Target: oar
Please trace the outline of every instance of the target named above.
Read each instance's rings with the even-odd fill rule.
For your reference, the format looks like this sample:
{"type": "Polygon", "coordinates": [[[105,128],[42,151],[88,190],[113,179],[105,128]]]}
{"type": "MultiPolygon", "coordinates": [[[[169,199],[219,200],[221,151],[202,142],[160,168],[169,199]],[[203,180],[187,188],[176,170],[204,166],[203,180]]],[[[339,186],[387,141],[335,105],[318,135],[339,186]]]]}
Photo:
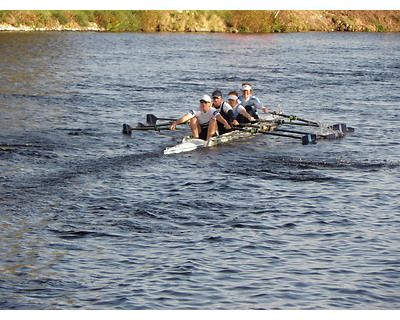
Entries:
{"type": "Polygon", "coordinates": [[[292,125],[304,126],[319,127],[319,125],[318,125],[307,123],[291,122],[293,121],[287,122],[284,120],[280,120],[279,124],[292,125]]]}
{"type": "Polygon", "coordinates": [[[329,126],[328,125],[328,129],[333,129],[331,130],[339,131],[345,134],[347,132],[354,132],[355,130],[354,128],[350,127],[349,127],[345,124],[337,124],[329,126]]]}
{"type": "MultiPolygon", "coordinates": [[[[292,122],[292,120],[289,121],[291,122],[287,122],[283,119],[276,119],[272,120],[266,119],[257,119],[253,122],[250,123],[261,123],[259,122],[275,123],[280,125],[283,124],[290,124],[304,126],[308,126],[319,127],[319,125],[317,124],[310,123],[306,123],[292,122]]],[[[273,114],[279,115],[279,113],[275,113],[273,114]]],[[[294,117],[293,115],[292,117],[294,117]]]]}
{"type": "Polygon", "coordinates": [[[284,122],[284,120],[280,119],[256,119],[255,121],[251,122],[248,123],[258,123],[263,122],[270,123],[283,124],[284,122]]]}
{"type": "Polygon", "coordinates": [[[158,119],[159,120],[174,121],[177,119],[165,118],[159,118],[152,114],[147,114],[146,117],[146,122],[150,125],[155,125],[158,119]]]}
{"type": "MultiPolygon", "coordinates": [[[[319,134],[315,134],[316,137],[326,139],[330,141],[331,140],[333,140],[344,137],[343,136],[343,134],[332,133],[330,134],[325,134],[327,135],[319,134]]],[[[281,129],[277,129],[277,131],[287,132],[292,133],[298,134],[309,135],[310,133],[300,131],[290,130],[281,129]]]]}
{"type": "Polygon", "coordinates": [[[316,138],[316,134],[308,134],[301,137],[299,136],[285,134],[272,131],[267,131],[256,128],[248,128],[236,127],[232,127],[233,130],[237,130],[242,131],[253,133],[259,133],[272,135],[286,137],[302,140],[302,144],[305,145],[311,143],[317,143],[315,142],[316,138]]]}
{"type": "MultiPolygon", "coordinates": [[[[292,133],[305,135],[309,135],[312,133],[302,131],[292,130],[282,129],[279,127],[268,126],[252,125],[241,124],[241,126],[246,127],[246,126],[255,127],[265,131],[278,131],[292,133]]],[[[322,134],[315,134],[316,136],[317,137],[329,140],[335,140],[335,139],[343,137],[344,133],[340,132],[342,133],[333,133],[324,135],[322,134]]]]}
{"type": "Polygon", "coordinates": [[[152,124],[154,125],[148,125],[148,124],[146,125],[140,122],[138,122],[137,125],[137,127],[141,127],[152,128],[156,127],[171,126],[171,121],[170,123],[156,124],[158,125],[152,124]]]}
{"type": "Polygon", "coordinates": [[[127,124],[123,124],[122,133],[124,134],[131,135],[132,131],[135,130],[151,130],[158,131],[165,130],[169,130],[169,127],[155,126],[143,126],[131,127],[131,126],[127,124]]]}
{"type": "Polygon", "coordinates": [[[319,126],[320,125],[316,122],[303,119],[296,117],[298,116],[291,115],[287,115],[280,113],[274,112],[270,112],[271,114],[278,115],[283,117],[288,118],[291,120],[296,120],[301,121],[306,123],[315,125],[319,126]]]}
{"type": "MultiPolygon", "coordinates": [[[[291,120],[289,123],[282,121],[282,124],[310,126],[321,127],[317,122],[307,120],[296,117],[298,116],[291,115],[287,115],[274,112],[271,112],[271,114],[278,115],[285,117],[291,120]],[[299,123],[293,122],[291,121],[296,120],[304,122],[305,123],[299,123]]],[[[345,132],[354,132],[355,130],[354,128],[350,127],[349,127],[345,124],[337,124],[327,127],[330,128],[334,130],[338,130],[345,134],[345,132]]]]}
{"type": "Polygon", "coordinates": [[[166,130],[170,130],[169,126],[170,128],[171,123],[166,124],[168,123],[157,125],[144,125],[144,124],[139,122],[136,127],[131,127],[131,126],[127,124],[123,124],[122,131],[123,134],[126,134],[131,135],[132,131],[135,130],[142,130],[153,131],[151,130],[157,131],[166,130]]]}
{"type": "MultiPolygon", "coordinates": [[[[353,132],[356,130],[352,127],[350,127],[345,124],[337,124],[329,126],[326,128],[342,132],[344,134],[346,134],[346,132],[353,132]]],[[[288,122],[284,122],[284,121],[280,124],[285,125],[295,125],[304,126],[319,127],[323,127],[317,125],[304,123],[288,122]]]]}

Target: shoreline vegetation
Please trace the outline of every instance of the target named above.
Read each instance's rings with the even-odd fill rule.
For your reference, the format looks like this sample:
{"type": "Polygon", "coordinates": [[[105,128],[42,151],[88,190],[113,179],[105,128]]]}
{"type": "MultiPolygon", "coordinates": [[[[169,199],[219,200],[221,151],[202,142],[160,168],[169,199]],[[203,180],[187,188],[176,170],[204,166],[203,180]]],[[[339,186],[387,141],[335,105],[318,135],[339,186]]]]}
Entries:
{"type": "Polygon", "coordinates": [[[77,31],[112,32],[208,32],[241,33],[309,32],[313,31],[332,32],[400,32],[400,10],[0,10],[0,31],[77,31]]]}

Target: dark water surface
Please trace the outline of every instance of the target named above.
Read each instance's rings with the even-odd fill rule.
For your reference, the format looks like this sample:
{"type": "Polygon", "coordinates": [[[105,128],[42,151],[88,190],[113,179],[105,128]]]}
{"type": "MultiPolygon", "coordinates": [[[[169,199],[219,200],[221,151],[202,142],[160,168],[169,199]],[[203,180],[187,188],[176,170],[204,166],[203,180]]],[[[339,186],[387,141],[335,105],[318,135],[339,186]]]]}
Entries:
{"type": "Polygon", "coordinates": [[[400,309],[400,303],[400,102],[400,34],[322,33],[264,35],[197,34],[154,34],[50,33],[0,33],[0,215],[0,309],[400,309]],[[343,122],[357,130],[340,140],[303,146],[295,139],[267,136],[184,154],[164,156],[163,149],[176,143],[187,132],[136,132],[130,137],[121,134],[121,123],[145,122],[145,114],[152,113],[160,117],[177,117],[197,105],[198,98],[218,88],[226,95],[230,89],[239,89],[242,81],[251,81],[255,93],[270,110],[277,110],[278,105],[287,113],[332,124],[343,122]]]}

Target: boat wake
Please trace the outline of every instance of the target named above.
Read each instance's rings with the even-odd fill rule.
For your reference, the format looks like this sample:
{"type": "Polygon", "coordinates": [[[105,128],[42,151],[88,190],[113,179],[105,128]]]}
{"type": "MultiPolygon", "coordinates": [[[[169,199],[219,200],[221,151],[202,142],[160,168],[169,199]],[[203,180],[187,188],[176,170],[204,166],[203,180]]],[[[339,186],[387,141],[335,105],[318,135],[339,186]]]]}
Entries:
{"type": "Polygon", "coordinates": [[[367,161],[354,161],[339,159],[329,160],[319,160],[303,159],[287,157],[269,157],[261,161],[260,165],[249,170],[248,163],[240,163],[236,162],[234,167],[224,171],[227,173],[245,176],[255,176],[260,179],[265,180],[269,180],[273,179],[278,180],[303,181],[325,182],[332,180],[339,180],[342,178],[336,173],[339,171],[343,172],[356,170],[369,171],[388,170],[400,168],[400,162],[397,163],[384,161],[375,162],[367,161]]]}

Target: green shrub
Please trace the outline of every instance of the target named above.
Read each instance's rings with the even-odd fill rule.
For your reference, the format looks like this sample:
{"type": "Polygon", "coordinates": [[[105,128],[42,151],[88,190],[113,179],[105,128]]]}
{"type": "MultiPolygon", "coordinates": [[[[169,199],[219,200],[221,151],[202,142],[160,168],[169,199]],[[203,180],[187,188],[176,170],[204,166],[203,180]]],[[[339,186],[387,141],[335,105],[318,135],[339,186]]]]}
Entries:
{"type": "Polygon", "coordinates": [[[380,22],[372,20],[371,23],[372,23],[376,26],[377,30],[377,32],[386,32],[388,31],[387,28],[384,27],[380,22]]]}
{"type": "Polygon", "coordinates": [[[68,19],[66,15],[61,11],[57,10],[54,10],[50,11],[53,17],[57,20],[58,20],[61,25],[66,25],[68,23],[68,19]]]}
{"type": "Polygon", "coordinates": [[[89,25],[89,20],[86,11],[78,11],[74,13],[75,19],[78,24],[85,27],[89,25]]]}

